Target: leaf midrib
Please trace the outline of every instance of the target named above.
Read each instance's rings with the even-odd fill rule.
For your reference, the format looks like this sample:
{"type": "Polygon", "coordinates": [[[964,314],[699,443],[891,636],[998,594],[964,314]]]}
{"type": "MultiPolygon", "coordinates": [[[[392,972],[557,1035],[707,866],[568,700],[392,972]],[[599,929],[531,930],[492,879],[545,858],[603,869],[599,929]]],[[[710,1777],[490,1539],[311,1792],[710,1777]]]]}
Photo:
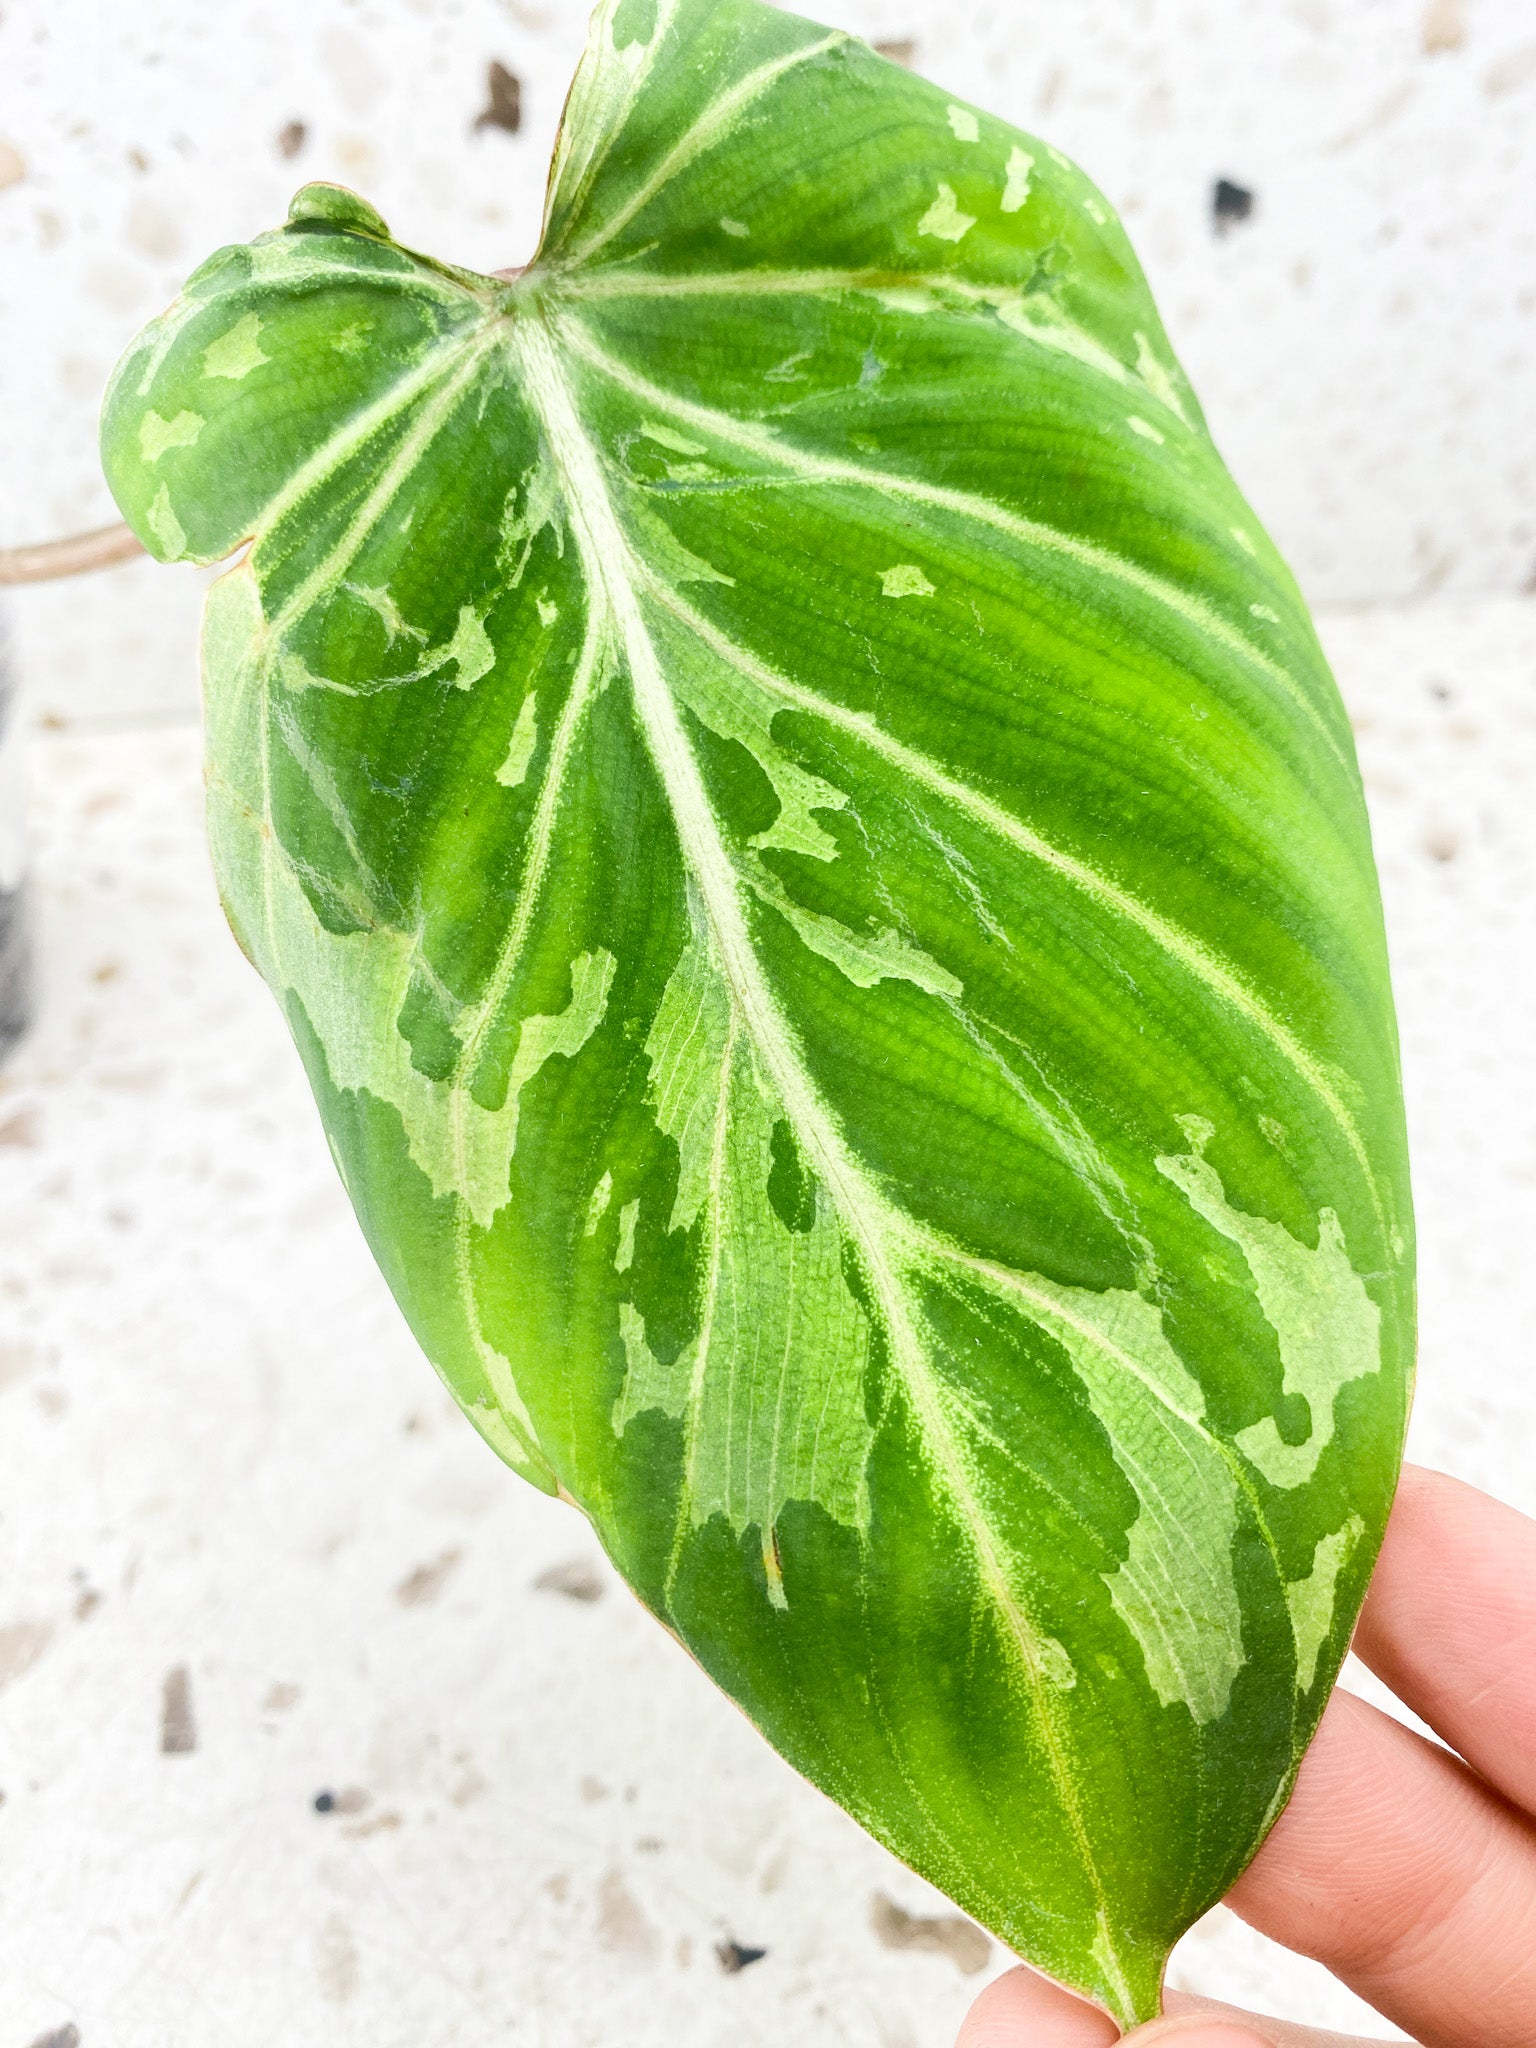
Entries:
{"type": "Polygon", "coordinates": [[[704,904],[736,1011],[859,1253],[885,1325],[888,1353],[957,1524],[972,1550],[981,1586],[994,1607],[1023,1677],[1056,1794],[1076,1841],[1098,1908],[1102,1937],[1122,1990],[1129,1994],[1110,1928],[1108,1904],[1041,1660],[1041,1633],[1009,1580],[998,1544],[978,1499],[918,1338],[887,1239],[907,1234],[851,1155],[831,1109],[820,1099],[789,1025],[779,1014],[750,941],[734,868],[719,836],[699,769],[640,613],[634,560],[614,512],[600,459],[587,436],[544,321],[530,317],[514,330],[512,341],[562,481],[593,599],[605,604],[625,648],[637,715],[671,811],[682,854],[704,904]]]}

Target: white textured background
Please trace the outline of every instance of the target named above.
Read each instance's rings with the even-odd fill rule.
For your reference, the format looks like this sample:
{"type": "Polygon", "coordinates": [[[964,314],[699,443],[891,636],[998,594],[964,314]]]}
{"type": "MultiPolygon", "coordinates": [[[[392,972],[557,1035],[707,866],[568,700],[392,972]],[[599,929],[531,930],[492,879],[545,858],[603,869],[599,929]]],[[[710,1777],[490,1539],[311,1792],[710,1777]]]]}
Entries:
{"type": "MultiPolygon", "coordinates": [[[[770,2048],[942,2048],[982,1975],[943,1906],[785,1769],[606,1575],[575,1519],[506,1476],[438,1393],[363,1253],[274,1011],[220,926],[199,842],[193,644],[200,575],[139,565],[12,601],[30,697],[47,1000],[0,1096],[0,2048],[97,2048],[770,2048]],[[165,1683],[184,1668],[194,1750],[165,1753],[165,1683]],[[537,1586],[542,1571],[581,1564],[597,1599],[537,1586]],[[927,1920],[904,1950],[876,1894],[927,1920]],[[721,1939],[768,1949],[739,1975],[716,1961],[721,1939]]],[[[1414,1450],[1535,1512],[1536,933],[1536,494],[1536,16],[1522,0],[1076,0],[1073,6],[850,0],[819,12],[874,38],[911,40],[917,68],[1072,151],[1120,204],[1227,457],[1309,588],[1356,724],[1378,840],[1401,1009],[1423,1247],[1424,1350],[1414,1450]],[[1218,175],[1257,193],[1253,218],[1216,237],[1208,208],[1218,175]]],[[[302,178],[329,175],[364,189],[408,241],[487,268],[529,253],[557,108],[584,29],[580,4],[531,0],[0,0],[0,545],[110,518],[94,459],[94,406],[116,352],[210,247],[275,223],[302,178]],[[522,132],[473,131],[492,57],[521,79],[522,132]]],[[[1218,1913],[1184,1947],[1179,1981],[1297,2016],[1372,2029],[1349,1997],[1218,1913]]]]}

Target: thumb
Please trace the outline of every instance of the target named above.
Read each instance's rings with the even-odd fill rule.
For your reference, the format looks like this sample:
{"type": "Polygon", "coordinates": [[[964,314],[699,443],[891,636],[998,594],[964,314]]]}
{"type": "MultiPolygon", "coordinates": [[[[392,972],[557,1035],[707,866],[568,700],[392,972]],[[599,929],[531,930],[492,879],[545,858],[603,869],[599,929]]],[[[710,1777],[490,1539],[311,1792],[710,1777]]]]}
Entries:
{"type": "Polygon", "coordinates": [[[955,2048],[1109,2048],[1121,2038],[1118,2027],[1107,2015],[1027,1967],[1019,1966],[994,1979],[977,1997],[960,2030],[955,2048]]]}
{"type": "MultiPolygon", "coordinates": [[[[999,1976],[980,1993],[962,2026],[955,2048],[1109,2048],[1123,2037],[1109,2016],[1023,1965],[999,1976]]],[[[1234,2008],[1185,1993],[1169,1992],[1167,2015],[1123,2036],[1124,2048],[1375,2048],[1379,2045],[1266,2017],[1253,2017],[1234,2008]]]]}

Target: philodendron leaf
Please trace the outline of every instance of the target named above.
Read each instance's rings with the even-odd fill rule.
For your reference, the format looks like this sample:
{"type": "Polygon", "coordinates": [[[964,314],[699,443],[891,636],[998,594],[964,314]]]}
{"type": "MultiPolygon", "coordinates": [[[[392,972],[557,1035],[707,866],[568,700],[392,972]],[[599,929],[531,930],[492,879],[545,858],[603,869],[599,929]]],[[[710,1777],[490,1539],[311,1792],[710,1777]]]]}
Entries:
{"type": "Polygon", "coordinates": [[[1107,202],[1057,153],[829,32],[748,0],[624,0],[601,9],[564,118],[540,252],[514,282],[468,274],[401,249],[362,201],[311,186],[282,230],[213,257],[118,369],[105,416],[107,473],[127,516],[160,557],[208,561],[253,542],[210,595],[206,639],[210,830],[229,919],[285,1008],[366,1234],[423,1346],[485,1437],[526,1477],[577,1502],[637,1591],[795,1765],[1005,1941],[1125,2019],[1153,2013],[1168,1947],[1238,1874],[1282,1802],[1342,1655],[1394,1490],[1412,1350],[1410,1224],[1394,1028],[1370,845],[1348,726],[1294,585],[1222,466],[1107,202]]]}

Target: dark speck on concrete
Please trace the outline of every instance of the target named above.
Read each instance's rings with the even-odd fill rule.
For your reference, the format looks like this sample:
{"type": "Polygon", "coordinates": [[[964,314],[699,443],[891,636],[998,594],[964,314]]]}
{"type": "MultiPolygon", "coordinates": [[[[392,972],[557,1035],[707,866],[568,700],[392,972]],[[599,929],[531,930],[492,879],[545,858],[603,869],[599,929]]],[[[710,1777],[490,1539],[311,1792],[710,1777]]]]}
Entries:
{"type": "Polygon", "coordinates": [[[577,1557],[550,1566],[537,1575],[533,1583],[536,1590],[557,1593],[579,1603],[589,1604],[601,1599],[604,1589],[603,1581],[594,1564],[587,1558],[577,1557]]]}
{"type": "Polygon", "coordinates": [[[161,1737],[160,1748],[164,1755],[191,1754],[197,1749],[197,1734],[192,1702],[190,1676],[187,1666],[176,1666],[166,1674],[163,1685],[161,1737]]]}
{"type": "Polygon", "coordinates": [[[765,1947],[744,1945],[732,1939],[722,1939],[716,1946],[715,1952],[723,1971],[728,1974],[737,1974],[766,1956],[767,1951],[765,1947]]]}
{"type": "Polygon", "coordinates": [[[316,1794],[312,1805],[317,1813],[326,1814],[334,1813],[347,1817],[355,1816],[365,1811],[371,1803],[371,1795],[363,1788],[352,1786],[339,1790],[325,1789],[316,1794]]]}
{"type": "Polygon", "coordinates": [[[965,1975],[973,1974],[985,1967],[992,1951],[989,1937],[973,1923],[958,1914],[921,1915],[909,1912],[878,1891],[871,1897],[871,1928],[882,1945],[890,1949],[927,1950],[948,1956],[965,1975]]]}
{"type": "Polygon", "coordinates": [[[69,2022],[60,2027],[50,2030],[39,2036],[30,2044],[30,2048],[80,2048],[81,2038],[80,2030],[76,2024],[69,2022]]]}
{"type": "Polygon", "coordinates": [[[498,61],[492,59],[487,69],[487,104],[475,119],[473,126],[475,133],[487,127],[495,127],[509,134],[517,134],[521,126],[520,81],[509,69],[498,61]]]}
{"type": "Polygon", "coordinates": [[[1253,214],[1256,196],[1253,191],[1222,176],[1213,184],[1211,200],[1212,221],[1216,232],[1223,235],[1236,225],[1248,220],[1253,214]]]}

